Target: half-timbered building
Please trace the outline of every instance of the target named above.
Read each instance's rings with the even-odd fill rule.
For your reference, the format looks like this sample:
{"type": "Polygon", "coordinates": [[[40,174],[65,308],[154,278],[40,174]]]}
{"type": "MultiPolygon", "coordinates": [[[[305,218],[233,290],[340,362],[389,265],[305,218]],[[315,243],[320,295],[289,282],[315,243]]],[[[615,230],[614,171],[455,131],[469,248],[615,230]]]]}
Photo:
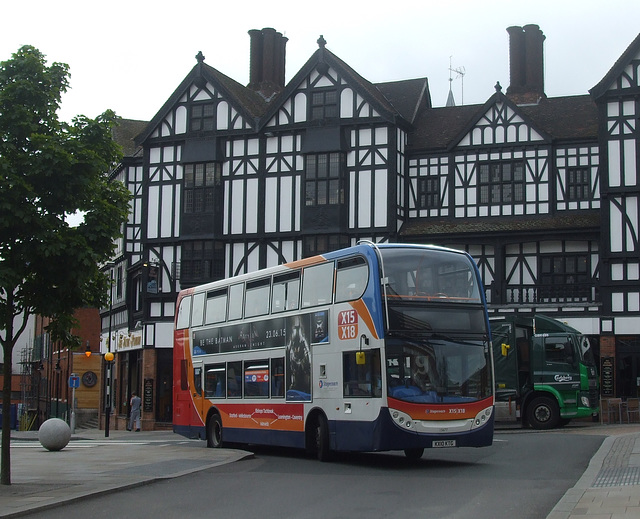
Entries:
{"type": "Polygon", "coordinates": [[[510,27],[510,84],[504,93],[500,85],[483,105],[432,107],[427,78],[372,84],[318,41],[318,49],[285,85],[285,37],[273,29],[250,31],[250,83],[245,87],[208,65],[200,52],[194,67],[136,139],[136,151],[128,154],[112,176],[129,186],[132,196],[130,216],[111,270],[114,281],[111,309],[102,312],[103,334],[116,354],[116,414],[126,417],[128,395],[135,389],[143,394],[143,428],[171,422],[171,372],[172,322],[179,289],[351,245],[361,239],[441,244],[469,251],[479,263],[491,312],[545,313],[567,321],[600,342],[603,354],[632,362],[628,374],[619,374],[613,393],[636,394],[635,377],[640,375],[640,305],[638,239],[638,137],[640,40],[636,40],[589,95],[549,98],[544,93],[543,54],[544,35],[537,26],[510,27]]]}

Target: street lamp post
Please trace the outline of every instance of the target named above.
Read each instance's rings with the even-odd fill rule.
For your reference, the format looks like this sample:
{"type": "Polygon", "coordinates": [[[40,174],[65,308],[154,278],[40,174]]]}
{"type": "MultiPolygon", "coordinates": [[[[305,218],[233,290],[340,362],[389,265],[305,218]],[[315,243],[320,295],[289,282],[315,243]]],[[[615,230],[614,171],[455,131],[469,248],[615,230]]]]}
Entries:
{"type": "Polygon", "coordinates": [[[111,374],[114,355],[112,352],[108,351],[104,356],[106,364],[106,380],[105,403],[105,437],[109,437],[109,428],[111,408],[111,374]]]}
{"type": "Polygon", "coordinates": [[[111,351],[112,316],[113,298],[113,264],[111,263],[107,265],[110,269],[109,302],[109,322],[107,342],[107,351],[104,356],[104,359],[106,363],[105,392],[105,437],[109,437],[109,427],[111,408],[111,390],[112,382],[111,378],[114,355],[111,351]]]}

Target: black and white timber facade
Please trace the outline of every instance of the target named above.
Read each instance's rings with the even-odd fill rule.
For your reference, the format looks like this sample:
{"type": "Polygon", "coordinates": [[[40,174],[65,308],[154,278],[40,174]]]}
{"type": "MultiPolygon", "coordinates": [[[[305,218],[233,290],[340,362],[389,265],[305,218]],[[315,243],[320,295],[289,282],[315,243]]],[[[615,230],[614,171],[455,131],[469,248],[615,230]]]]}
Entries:
{"type": "MultiPolygon", "coordinates": [[[[536,24],[510,28],[510,84],[504,93],[499,83],[484,105],[432,107],[427,78],[372,84],[329,50],[321,36],[315,53],[285,86],[285,38],[273,29],[250,31],[250,85],[243,86],[207,64],[199,52],[195,65],[150,123],[122,121],[140,131],[131,150],[112,176],[127,185],[132,195],[130,218],[114,258],[112,308],[101,311],[104,342],[111,328],[111,349],[117,352],[115,401],[123,403],[132,390],[149,394],[143,414],[148,427],[171,421],[171,364],[172,326],[177,292],[183,288],[351,245],[359,241],[433,243],[469,251],[480,266],[491,313],[542,313],[565,321],[594,338],[600,356],[615,360],[615,383],[606,390],[617,396],[636,396],[640,374],[640,137],[640,34],[599,83],[585,95],[549,98],[544,93],[543,48],[545,37],[536,24]]],[[[115,413],[126,416],[126,406],[120,405],[115,413]]]]}

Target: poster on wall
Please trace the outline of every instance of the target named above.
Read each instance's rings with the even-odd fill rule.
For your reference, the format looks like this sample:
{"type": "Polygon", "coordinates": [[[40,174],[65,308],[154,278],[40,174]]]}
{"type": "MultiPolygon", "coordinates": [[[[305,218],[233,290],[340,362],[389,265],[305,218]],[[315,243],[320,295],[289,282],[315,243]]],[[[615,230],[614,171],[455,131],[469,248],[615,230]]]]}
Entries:
{"type": "Polygon", "coordinates": [[[143,408],[144,412],[153,412],[153,394],[154,380],[150,378],[144,380],[143,403],[143,408]]]}
{"type": "Polygon", "coordinates": [[[614,357],[601,357],[601,367],[600,371],[601,375],[601,395],[608,397],[613,397],[615,392],[614,369],[614,357]]]}

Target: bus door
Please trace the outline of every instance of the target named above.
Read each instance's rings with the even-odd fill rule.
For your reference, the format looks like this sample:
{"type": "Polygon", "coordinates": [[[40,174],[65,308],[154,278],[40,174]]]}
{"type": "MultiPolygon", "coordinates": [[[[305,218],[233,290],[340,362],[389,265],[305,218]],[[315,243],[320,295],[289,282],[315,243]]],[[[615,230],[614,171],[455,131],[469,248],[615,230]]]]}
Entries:
{"type": "Polygon", "coordinates": [[[204,403],[205,401],[203,393],[203,364],[201,360],[193,360],[193,375],[192,398],[193,404],[191,422],[193,424],[198,424],[203,423],[204,403]]]}
{"type": "Polygon", "coordinates": [[[509,323],[491,322],[491,338],[492,338],[495,373],[496,392],[495,393],[497,401],[508,401],[517,395],[519,386],[518,375],[518,354],[513,331],[513,324],[509,323]]]}
{"type": "Polygon", "coordinates": [[[379,411],[375,405],[371,405],[370,398],[382,398],[382,383],[380,349],[372,349],[374,350],[343,352],[343,395],[344,399],[343,420],[371,420],[375,419],[379,411]]]}

